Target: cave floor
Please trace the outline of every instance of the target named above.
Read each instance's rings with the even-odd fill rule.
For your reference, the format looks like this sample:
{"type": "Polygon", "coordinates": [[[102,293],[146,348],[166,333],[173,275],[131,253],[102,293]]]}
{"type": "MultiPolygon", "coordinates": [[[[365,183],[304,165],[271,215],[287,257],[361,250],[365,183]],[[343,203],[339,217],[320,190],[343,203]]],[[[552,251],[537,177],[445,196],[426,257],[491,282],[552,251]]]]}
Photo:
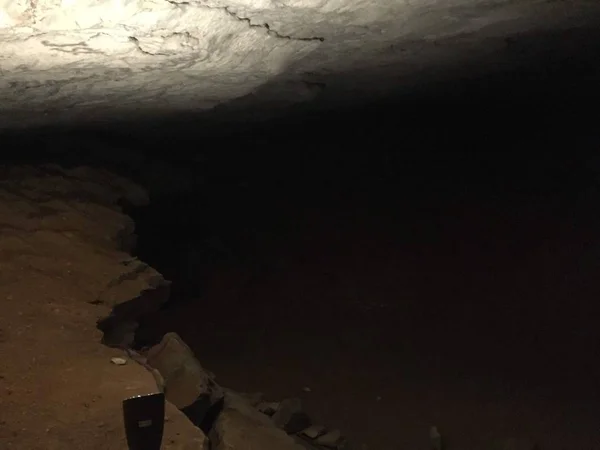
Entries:
{"type": "MultiPolygon", "coordinates": [[[[96,321],[107,316],[112,308],[98,301],[109,283],[125,271],[121,262],[128,257],[109,237],[112,227],[127,223],[127,218],[111,205],[114,193],[94,181],[94,177],[80,178],[82,172],[16,167],[9,169],[3,167],[0,183],[0,398],[0,449],[5,450],[65,450],[69,449],[114,450],[127,448],[121,403],[125,398],[157,392],[156,382],[148,371],[132,361],[124,365],[111,364],[111,358],[125,356],[123,351],[101,345],[102,334],[96,327],[96,321]]],[[[173,450],[184,449],[199,432],[174,406],[168,404],[163,448],[173,450]]],[[[116,185],[120,180],[108,179],[116,185]]],[[[116,283],[117,292],[123,286],[116,283]]]]}
{"type": "Polygon", "coordinates": [[[428,428],[436,424],[451,449],[503,448],[500,442],[512,438],[536,443],[544,450],[596,448],[600,438],[598,425],[600,397],[597,344],[599,336],[597,325],[600,262],[595,200],[566,201],[562,196],[536,196],[520,202],[497,200],[469,202],[464,196],[438,204],[418,202],[396,209],[395,216],[352,195],[329,202],[278,203],[278,215],[288,215],[287,226],[278,230],[252,225],[256,258],[248,262],[223,262],[213,269],[200,299],[183,303],[147,320],[142,329],[158,335],[168,331],[177,331],[223,384],[245,392],[261,391],[271,400],[298,396],[313,419],[331,428],[340,427],[354,449],[429,449],[428,428]]]}

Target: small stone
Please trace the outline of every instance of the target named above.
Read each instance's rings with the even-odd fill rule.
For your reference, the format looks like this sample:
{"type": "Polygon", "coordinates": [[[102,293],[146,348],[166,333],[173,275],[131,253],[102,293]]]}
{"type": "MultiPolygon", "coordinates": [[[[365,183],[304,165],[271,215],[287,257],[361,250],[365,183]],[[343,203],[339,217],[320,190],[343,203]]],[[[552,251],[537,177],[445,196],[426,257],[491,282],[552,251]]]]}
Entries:
{"type": "Polygon", "coordinates": [[[310,387],[303,387],[303,391],[309,393],[312,391],[310,387]]]}
{"type": "Polygon", "coordinates": [[[295,413],[302,412],[302,408],[300,399],[294,398],[284,400],[280,403],[279,407],[275,413],[272,418],[274,423],[276,427],[283,429],[290,421],[295,413]]]}
{"type": "Polygon", "coordinates": [[[341,432],[336,429],[328,432],[317,438],[315,442],[318,444],[323,446],[335,448],[339,446],[342,440],[341,432]]]}
{"type": "Polygon", "coordinates": [[[258,412],[259,411],[268,416],[272,416],[276,413],[279,408],[279,402],[262,402],[257,405],[258,412]]]}
{"type": "Polygon", "coordinates": [[[272,421],[257,411],[244,401],[240,402],[236,400],[231,401],[231,397],[226,395],[223,409],[218,415],[208,435],[213,450],[297,450],[301,450],[305,447],[300,447],[293,437],[281,430],[274,427],[272,421]]]}
{"type": "Polygon", "coordinates": [[[123,358],[119,357],[114,357],[112,358],[111,359],[111,363],[112,363],[119,366],[127,364],[127,360],[123,358]]]}
{"type": "Polygon", "coordinates": [[[311,425],[311,426],[302,431],[301,434],[311,439],[315,439],[322,435],[326,433],[326,428],[322,425],[311,425]]]}

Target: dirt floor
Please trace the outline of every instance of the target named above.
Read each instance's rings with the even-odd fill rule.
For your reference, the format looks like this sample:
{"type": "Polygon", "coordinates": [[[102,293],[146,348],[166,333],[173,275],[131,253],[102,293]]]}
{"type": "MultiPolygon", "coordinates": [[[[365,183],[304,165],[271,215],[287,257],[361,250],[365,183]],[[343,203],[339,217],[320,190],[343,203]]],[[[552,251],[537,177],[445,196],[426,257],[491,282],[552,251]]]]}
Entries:
{"type": "MultiPolygon", "coordinates": [[[[111,285],[115,295],[137,295],[135,283],[115,283],[127,270],[122,263],[129,255],[119,249],[122,237],[131,233],[131,222],[115,205],[117,198],[141,194],[137,188],[123,180],[105,173],[83,169],[65,172],[56,167],[39,168],[1,168],[0,190],[0,448],[20,450],[85,449],[126,450],[121,404],[124,399],[136,395],[156,392],[155,380],[147,371],[133,362],[120,366],[111,363],[111,357],[123,356],[122,352],[100,345],[102,333],[96,329],[96,321],[110,313],[110,306],[101,300],[111,285]]],[[[198,431],[176,410],[168,405],[164,449],[187,449],[198,431]]]]}
{"type": "MultiPolygon", "coordinates": [[[[428,428],[435,424],[447,439],[449,449],[473,450],[485,448],[533,449],[536,443],[541,450],[594,449],[600,445],[600,372],[597,365],[599,334],[597,326],[600,264],[596,197],[534,196],[486,200],[446,197],[443,203],[419,202],[393,209],[388,198],[378,201],[357,195],[300,203],[282,193],[279,202],[272,200],[269,206],[278,210],[259,223],[254,219],[265,212],[251,205],[244,226],[252,229],[254,256],[248,263],[227,261],[208,275],[204,293],[194,301],[184,302],[146,321],[140,336],[176,330],[224,384],[243,391],[263,391],[272,399],[299,396],[314,419],[344,431],[354,448],[385,450],[429,448],[428,428]],[[509,439],[521,442],[508,447],[509,439]],[[275,230],[274,223],[288,224],[275,230]]],[[[241,206],[225,203],[229,210],[241,206]]]]}
{"type": "MultiPolygon", "coordinates": [[[[147,319],[143,331],[157,336],[176,330],[223,385],[245,392],[263,391],[272,400],[299,396],[313,419],[345,432],[353,449],[429,449],[428,429],[436,424],[452,448],[467,450],[501,448],[509,437],[537,444],[541,450],[596,449],[600,441],[599,420],[598,317],[598,198],[593,195],[576,199],[536,198],[523,202],[453,203],[406,206],[393,221],[385,211],[356,196],[300,205],[286,197],[278,206],[277,215],[288,226],[273,229],[274,217],[253,211],[261,220],[248,223],[255,240],[246,244],[256,249],[252,258],[223,261],[206,278],[205,292],[198,301],[179,304],[147,319]]],[[[109,313],[113,301],[137,295],[144,287],[127,278],[129,255],[122,248],[132,224],[114,205],[120,195],[142,195],[124,181],[91,171],[2,169],[0,197],[0,449],[126,449],[121,410],[123,398],[157,391],[152,376],[133,362],[118,367],[109,360],[122,352],[99,345],[102,335],[94,324],[109,313]]],[[[179,412],[168,409],[164,449],[188,449],[199,434],[179,412]]]]}

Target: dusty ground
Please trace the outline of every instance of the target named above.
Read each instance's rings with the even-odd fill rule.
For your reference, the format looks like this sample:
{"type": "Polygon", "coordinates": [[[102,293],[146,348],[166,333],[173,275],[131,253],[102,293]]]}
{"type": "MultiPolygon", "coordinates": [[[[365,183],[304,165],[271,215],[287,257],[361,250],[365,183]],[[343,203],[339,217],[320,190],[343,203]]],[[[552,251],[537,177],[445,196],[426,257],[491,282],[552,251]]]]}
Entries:
{"type": "MultiPolygon", "coordinates": [[[[213,272],[201,301],[170,309],[145,324],[156,336],[168,331],[177,331],[223,384],[245,392],[263,391],[272,399],[301,396],[311,416],[329,427],[340,427],[355,449],[428,449],[427,428],[435,423],[454,447],[466,450],[487,448],[510,437],[539,443],[541,450],[590,449],[598,448],[599,392],[597,301],[600,290],[598,282],[597,196],[581,197],[578,201],[557,197],[524,202],[430,205],[430,211],[404,209],[395,222],[361,198],[301,205],[285,197],[278,211],[292,226],[271,230],[272,217],[265,216],[265,224],[250,223],[259,236],[254,244],[260,251],[260,264],[226,263],[213,272]]],[[[136,364],[113,366],[109,359],[121,352],[101,346],[96,320],[108,314],[111,301],[136,295],[143,287],[123,277],[129,257],[116,243],[131,231],[131,222],[114,208],[115,199],[133,187],[121,186],[116,179],[86,182],[91,173],[24,170],[2,171],[0,194],[0,449],[126,449],[120,407],[124,397],[156,391],[153,377],[136,364]]],[[[169,409],[164,449],[185,449],[198,434],[178,412],[169,409]]]]}
{"type": "MultiPolygon", "coordinates": [[[[156,392],[155,381],[146,370],[130,361],[125,367],[111,364],[111,356],[122,356],[121,351],[100,346],[101,334],[95,327],[96,320],[110,313],[110,306],[99,301],[112,284],[116,295],[137,295],[135,283],[114,283],[126,269],[121,262],[129,256],[120,250],[118,240],[131,232],[131,222],[113,205],[120,196],[144,196],[136,187],[102,172],[79,170],[66,173],[58,169],[2,168],[0,183],[0,448],[24,450],[43,449],[126,449],[121,408],[121,400],[134,395],[156,392]]],[[[164,448],[173,449],[196,448],[187,446],[198,433],[178,411],[168,406],[164,448]]]]}

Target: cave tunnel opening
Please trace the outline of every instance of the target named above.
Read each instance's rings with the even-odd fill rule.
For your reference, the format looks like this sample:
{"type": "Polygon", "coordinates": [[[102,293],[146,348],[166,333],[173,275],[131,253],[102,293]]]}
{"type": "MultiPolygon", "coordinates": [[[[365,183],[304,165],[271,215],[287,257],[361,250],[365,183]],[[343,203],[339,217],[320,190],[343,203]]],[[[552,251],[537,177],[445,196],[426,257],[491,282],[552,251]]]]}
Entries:
{"type": "Polygon", "coordinates": [[[213,153],[204,156],[199,182],[192,192],[156,198],[146,209],[131,212],[138,223],[139,255],[174,281],[172,298],[166,309],[143,320],[137,334],[138,346],[153,344],[167,331],[177,331],[223,383],[244,391],[264,391],[269,398],[301,397],[308,411],[319,420],[350,431],[351,438],[378,449],[399,441],[418,447],[428,423],[440,424],[452,441],[473,449],[504,435],[553,445],[585,442],[589,435],[582,423],[591,423],[597,372],[591,357],[598,336],[594,322],[598,243],[597,172],[588,156],[552,156],[462,151],[362,151],[295,152],[213,153]],[[571,415],[575,404],[582,421],[578,427],[559,426],[559,434],[548,431],[571,415]],[[400,420],[404,432],[396,431],[400,420]]]}
{"type": "Polygon", "coordinates": [[[427,448],[426,429],[435,423],[458,449],[487,448],[496,439],[513,437],[538,442],[541,449],[592,448],[598,436],[597,300],[600,240],[598,132],[595,122],[598,70],[589,60],[597,46],[588,45],[585,58],[554,64],[480,78],[465,77],[365,106],[292,115],[276,122],[212,129],[174,123],[159,128],[156,123],[99,129],[30,130],[3,138],[8,148],[38,147],[39,151],[11,153],[11,162],[44,162],[103,165],[139,181],[150,193],[150,206],[126,209],[136,222],[139,243],[134,254],[173,281],[171,300],[161,312],[144,317],[136,336],[137,347],[149,345],[175,330],[224,385],[247,392],[262,391],[271,399],[300,397],[315,420],[342,429],[357,448],[427,448]],[[80,152],[90,142],[95,150],[80,152]]]}

